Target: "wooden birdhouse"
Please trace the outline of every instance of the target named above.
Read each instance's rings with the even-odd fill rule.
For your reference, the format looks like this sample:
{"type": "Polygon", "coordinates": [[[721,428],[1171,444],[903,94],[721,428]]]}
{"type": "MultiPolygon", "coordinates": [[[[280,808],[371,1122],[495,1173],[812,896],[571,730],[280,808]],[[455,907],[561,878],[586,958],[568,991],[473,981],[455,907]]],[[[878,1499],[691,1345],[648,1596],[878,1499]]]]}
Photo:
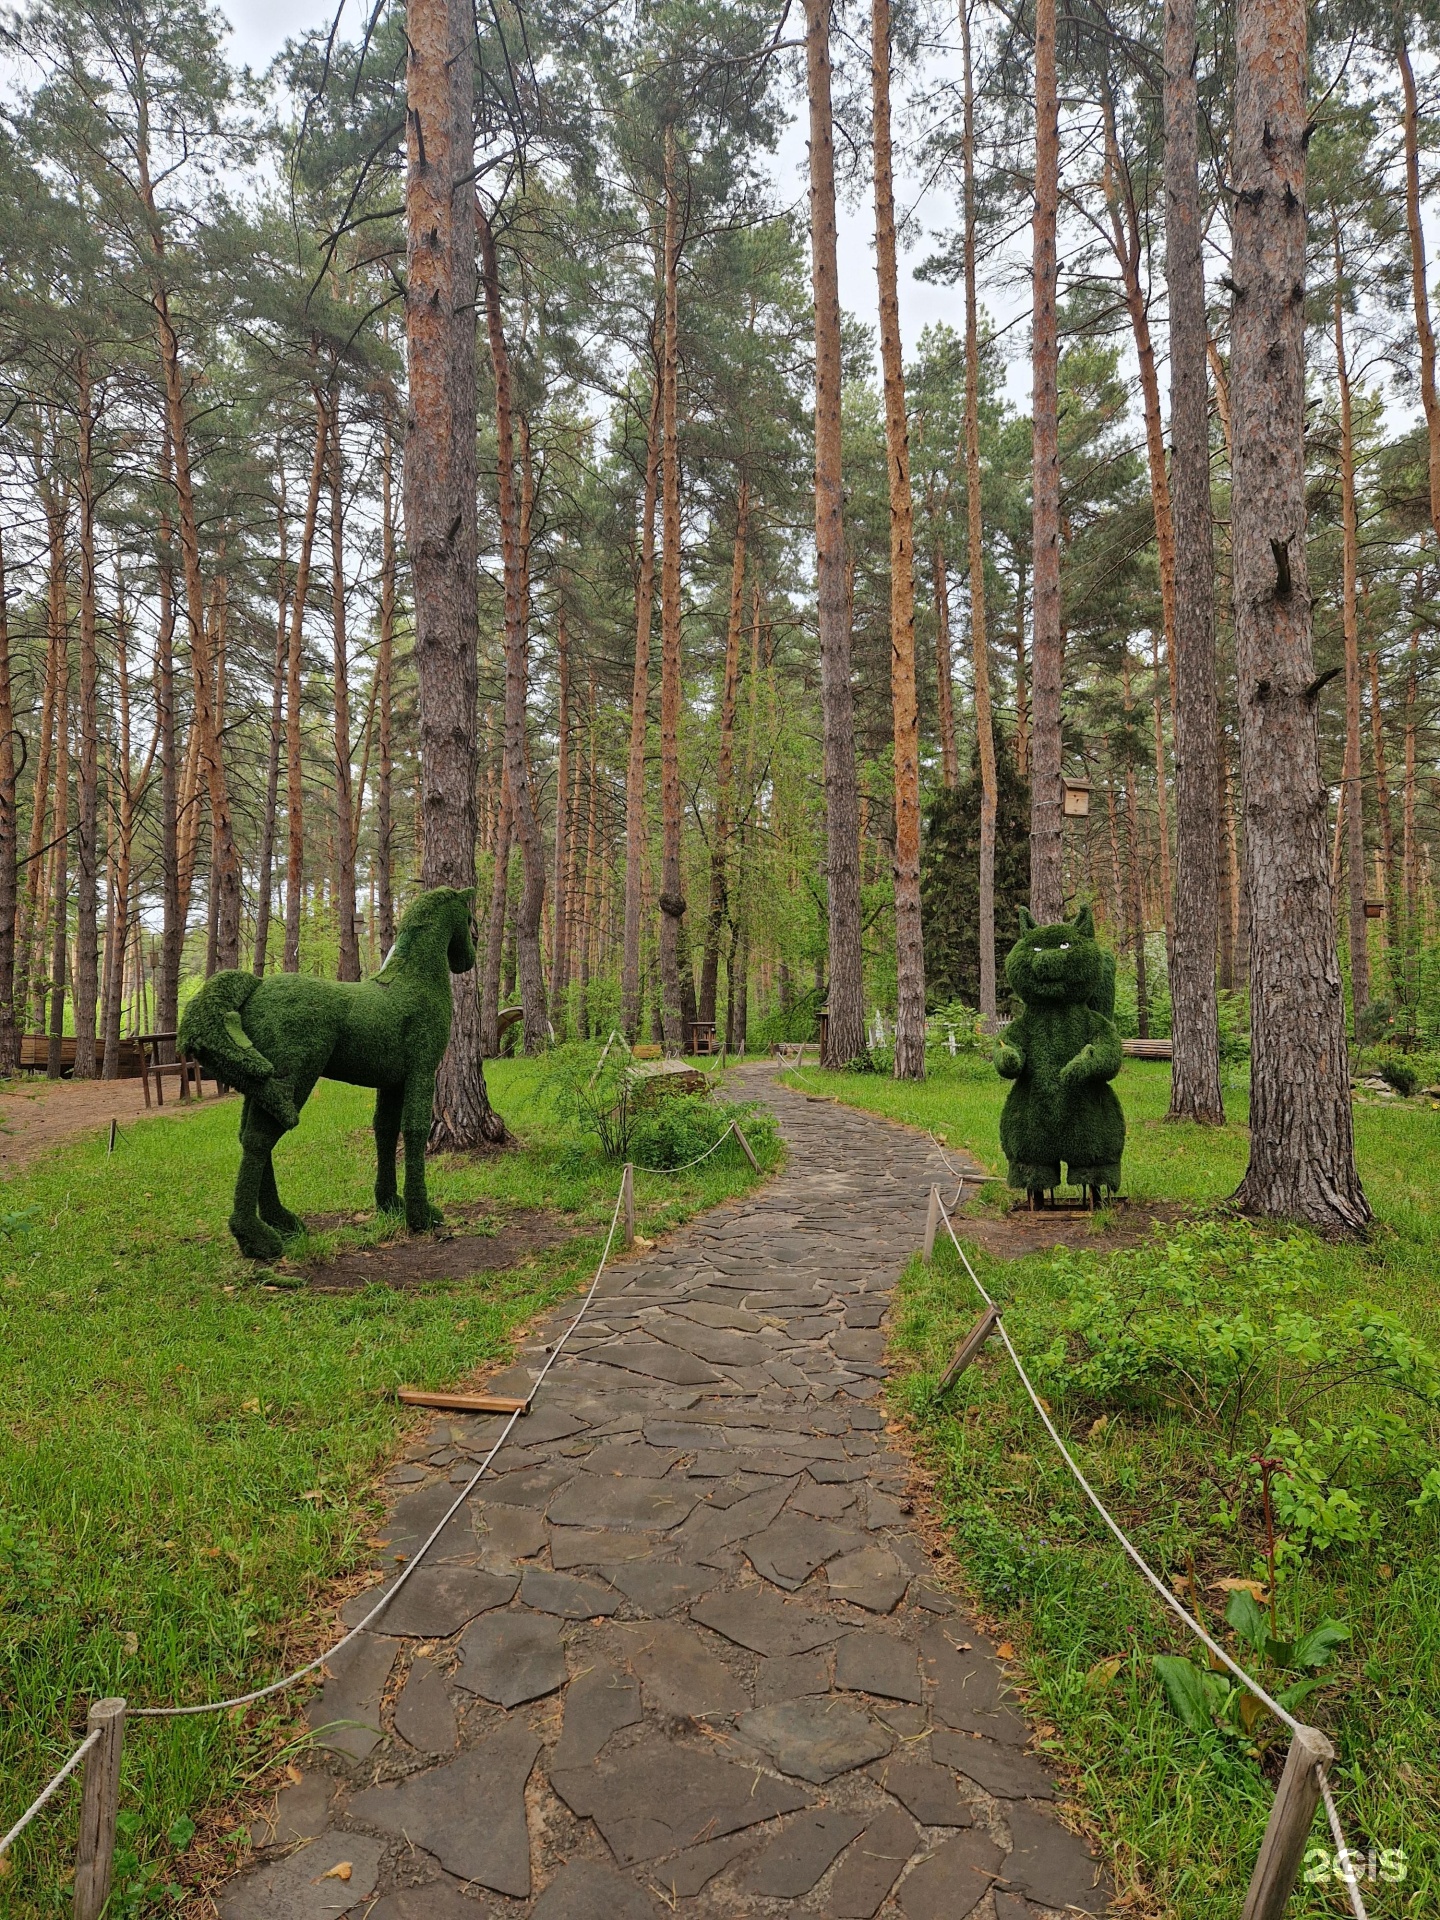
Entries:
{"type": "Polygon", "coordinates": [[[1377,920],[1384,918],[1385,906],[1383,901],[1367,899],[1364,903],[1364,911],[1366,919],[1377,920]]]}
{"type": "Polygon", "coordinates": [[[1067,777],[1063,777],[1063,814],[1067,817],[1084,818],[1089,816],[1091,785],[1088,779],[1067,777]]]}

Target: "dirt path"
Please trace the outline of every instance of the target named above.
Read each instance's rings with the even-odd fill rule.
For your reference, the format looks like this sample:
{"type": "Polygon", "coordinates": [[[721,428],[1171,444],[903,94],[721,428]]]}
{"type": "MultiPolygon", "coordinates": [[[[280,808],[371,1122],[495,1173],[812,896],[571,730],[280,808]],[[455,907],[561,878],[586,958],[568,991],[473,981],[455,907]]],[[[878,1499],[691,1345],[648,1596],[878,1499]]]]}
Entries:
{"type": "Polygon", "coordinates": [[[0,1174],[22,1167],[65,1142],[81,1136],[106,1134],[112,1117],[123,1126],[157,1113],[162,1117],[184,1117],[214,1099],[214,1086],[207,1088],[204,1102],[180,1102],[174,1080],[167,1086],[165,1105],[157,1110],[145,1108],[142,1082],[138,1079],[103,1081],[49,1080],[40,1074],[0,1094],[0,1174]]]}
{"type": "MultiPolygon", "coordinates": [[[[1053,1790],[993,1647],[930,1576],[931,1561],[909,1519],[906,1461],[887,1447],[882,1409],[884,1320],[898,1273],[923,1236],[928,1186],[944,1172],[927,1142],[868,1114],[805,1101],[751,1068],[745,1089],[773,1102],[790,1149],[784,1174],[617,1269],[495,1467],[385,1615],[337,1663],[310,1716],[325,1756],[280,1796],[256,1862],[220,1893],[222,1920],[499,1920],[660,1920],[663,1914],[737,1920],[805,1914],[841,1920],[1002,1920],[1105,1907],[1097,1867],[1055,1814],[1053,1790]]],[[[392,1567],[434,1527],[500,1424],[451,1416],[398,1467],[385,1558],[392,1567]]],[[[574,1304],[551,1315],[495,1390],[525,1392],[574,1304]]],[[[373,1588],[346,1608],[353,1622],[375,1601],[373,1588]]]]}

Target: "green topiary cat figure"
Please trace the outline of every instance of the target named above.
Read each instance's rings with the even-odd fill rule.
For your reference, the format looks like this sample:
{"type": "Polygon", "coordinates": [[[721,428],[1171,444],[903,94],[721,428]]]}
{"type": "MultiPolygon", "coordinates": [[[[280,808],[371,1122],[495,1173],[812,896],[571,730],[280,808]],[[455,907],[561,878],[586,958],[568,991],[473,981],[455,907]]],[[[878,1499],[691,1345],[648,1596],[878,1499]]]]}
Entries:
{"type": "Polygon", "coordinates": [[[254,975],[230,970],[215,973],[192,998],[179,1028],[178,1048],[245,1096],[240,1129],[242,1158],[229,1225],[242,1252],[252,1259],[272,1259],[304,1223],[280,1203],[272,1161],[273,1148],[284,1133],[298,1125],[300,1111],[320,1076],[377,1089],[373,1127],[377,1151],[376,1204],[384,1211],[400,1212],[396,1173],[396,1142],[403,1129],[405,1148],[404,1214],[412,1232],[437,1226],[442,1217],[427,1199],[424,1155],[431,1125],[436,1071],[449,1041],[452,1016],[450,977],[475,965],[474,889],[437,888],[421,894],[403,915],[391,953],[377,977],[364,983],[341,983],[301,974],[254,975]]]}
{"type": "Polygon", "coordinates": [[[1038,928],[1026,909],[1020,909],[1021,936],[1006,959],[1005,976],[1024,1008],[997,1043],[993,1057],[998,1073],[1014,1082],[1002,1112],[999,1135],[1008,1160],[1007,1184],[1033,1196],[1061,1185],[1061,1162],[1066,1164],[1070,1185],[1093,1190],[1119,1188],[1125,1133],[1124,1111],[1109,1083],[1123,1063],[1120,1037],[1104,1006],[1113,1007],[1114,960],[1096,943],[1092,913],[1087,906],[1071,921],[1038,928]]]}

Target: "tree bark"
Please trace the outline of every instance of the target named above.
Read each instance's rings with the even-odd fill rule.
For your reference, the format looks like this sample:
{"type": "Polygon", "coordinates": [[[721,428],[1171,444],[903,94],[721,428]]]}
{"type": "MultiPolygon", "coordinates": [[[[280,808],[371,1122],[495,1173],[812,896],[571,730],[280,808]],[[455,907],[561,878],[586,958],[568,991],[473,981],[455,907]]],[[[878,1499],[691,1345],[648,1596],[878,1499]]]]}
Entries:
{"type": "Polygon", "coordinates": [[[80,682],[79,686],[76,849],[77,879],[74,1003],[76,1046],[74,1078],[97,1078],[99,835],[99,746],[96,546],[95,542],[94,399],[88,359],[82,349],[77,368],[77,393],[80,587],[80,682]]]}
{"type": "Polygon", "coordinates": [[[654,592],[655,518],[660,458],[661,380],[654,382],[647,426],[645,478],[641,512],[640,547],[636,597],[636,628],[626,786],[626,858],[622,968],[622,1025],[632,1043],[639,1038],[642,994],[640,947],[645,862],[647,858],[645,754],[648,718],[649,668],[654,592]]]}
{"type": "Polygon", "coordinates": [[[1032,587],[1031,910],[1038,924],[1057,923],[1064,911],[1061,707],[1064,644],[1060,589],[1060,478],[1058,440],[1057,227],[1059,131],[1056,56],[1056,0],[1037,0],[1035,22],[1036,129],[1033,237],[1032,400],[1033,429],[1032,530],[1032,587]]]}
{"type": "Polygon", "coordinates": [[[570,720],[569,701],[570,683],[569,652],[563,582],[556,600],[556,641],[558,694],[554,853],[552,895],[552,941],[550,999],[557,1027],[563,1019],[569,976],[569,906],[565,886],[568,842],[572,828],[568,814],[569,740],[570,720]]]}
{"type": "MultiPolygon", "coordinates": [[[[407,255],[406,322],[409,381],[404,478],[405,511],[415,610],[420,746],[421,883],[425,887],[475,885],[478,578],[477,574],[475,309],[476,305],[472,14],[460,0],[408,0],[406,237],[407,255]]],[[[498,1145],[507,1137],[503,1121],[490,1105],[480,1054],[480,1018],[474,970],[452,977],[453,1031],[437,1079],[430,1147],[456,1149],[498,1145]]]]}
{"type": "Polygon", "coordinates": [[[52,913],[49,991],[49,1034],[47,1052],[47,1074],[52,1081],[62,1075],[62,1043],[67,972],[69,811],[69,725],[68,702],[70,671],[67,639],[62,635],[56,682],[56,736],[52,913]]]}
{"type": "Polygon", "coordinates": [[[1385,906],[1384,934],[1387,948],[1394,943],[1399,925],[1393,818],[1382,710],[1378,648],[1371,648],[1369,655],[1369,695],[1372,755],[1374,767],[1376,800],[1381,839],[1382,896],[1385,906]]]}
{"type": "Polygon", "coordinates": [[[379,762],[376,801],[376,870],[378,931],[382,956],[388,956],[395,939],[393,883],[393,663],[396,586],[396,554],[392,488],[393,449],[388,419],[382,438],[382,551],[379,612],[378,688],[379,726],[379,762]]]}
{"type": "Polygon", "coordinates": [[[678,438],[678,265],[680,242],[676,140],[673,125],[666,124],[664,140],[664,225],[663,280],[664,324],[661,366],[662,424],[661,715],[661,815],[662,843],[659,952],[662,993],[662,1016],[667,1054],[685,1052],[685,993],[681,983],[683,917],[686,910],[682,865],[682,810],[678,740],[682,701],[680,521],[680,472],[678,438]]]}
{"type": "Polygon", "coordinates": [[[941,751],[941,781],[948,791],[958,784],[958,757],[954,718],[953,645],[949,599],[949,575],[943,540],[937,531],[932,543],[931,556],[932,585],[936,622],[937,719],[941,751]]]}
{"type": "Polygon", "coordinates": [[[495,1057],[499,1051],[499,1028],[500,993],[512,833],[512,815],[509,796],[508,775],[502,770],[500,804],[481,979],[479,1044],[484,1057],[495,1057]]]}
{"type": "Polygon", "coordinates": [[[1412,296],[1418,346],[1420,390],[1427,430],[1430,520],[1437,542],[1440,546],[1440,401],[1436,385],[1436,348],[1429,307],[1427,258],[1423,227],[1420,170],[1420,118],[1416,85],[1404,29],[1405,13],[1397,7],[1396,53],[1402,81],[1404,104],[1403,129],[1406,185],[1406,215],[1410,252],[1412,296]]]}
{"type": "Polygon", "coordinates": [[[1368,925],[1365,910],[1366,892],[1364,803],[1361,742],[1362,702],[1358,590],[1358,521],[1355,484],[1352,400],[1344,323],[1344,266],[1338,224],[1332,224],[1332,255],[1334,279],[1332,306],[1340,417],[1340,467],[1342,519],[1342,619],[1346,724],[1344,770],[1349,959],[1351,970],[1352,1029],[1357,1045],[1361,1041],[1369,998],[1368,925]]]}
{"type": "Polygon", "coordinates": [[[829,1007],[826,1067],[841,1067],[866,1050],[859,864],[858,789],[855,754],[850,621],[843,520],[842,371],[830,45],[830,0],[805,0],[812,271],[816,342],[815,440],[816,591],[824,740],[824,786],[827,840],[829,1007]]]}
{"type": "Polygon", "coordinates": [[[1206,317],[1198,163],[1195,0],[1167,0],[1165,34],[1166,275],[1170,317],[1170,410],[1172,449],[1168,501],[1173,537],[1170,658],[1174,690],[1174,752],[1177,830],[1175,898],[1170,940],[1173,1066],[1169,1117],[1216,1125],[1224,1122],[1219,1056],[1216,961],[1219,913],[1218,716],[1214,615],[1214,549],[1209,450],[1206,317]]]}
{"type": "Polygon", "coordinates": [[[919,727],[915,647],[914,523],[904,371],[898,304],[898,277],[890,116],[891,0],[871,0],[872,101],[876,249],[889,502],[891,607],[890,616],[894,810],[894,894],[897,994],[894,1075],[898,1080],[925,1078],[925,975],[920,903],[919,727]]]}
{"type": "Polygon", "coordinates": [[[748,481],[742,478],[738,490],[729,605],[720,712],[720,737],[716,781],[716,805],[712,831],[708,911],[698,1011],[700,1022],[715,1023],[721,936],[729,910],[728,884],[729,846],[732,830],[732,795],[734,752],[734,733],[744,609],[744,586],[749,495],[748,481]]]}
{"type": "Polygon", "coordinates": [[[970,0],[964,0],[961,9],[963,82],[964,258],[965,298],[965,403],[964,418],[970,623],[978,754],[981,778],[978,893],[979,945],[979,1011],[986,1030],[994,1030],[998,1016],[995,937],[995,870],[998,805],[998,780],[991,701],[985,589],[979,429],[979,364],[973,73],[970,34],[970,0]]]}
{"type": "Polygon", "coordinates": [[[328,453],[329,463],[334,752],[335,756],[335,819],[338,949],[337,977],[342,981],[359,981],[360,969],[355,900],[355,826],[351,757],[348,642],[345,599],[344,552],[343,464],[337,380],[332,386],[329,401],[328,453]]]}
{"type": "MultiPolygon", "coordinates": [[[[180,849],[180,786],[179,741],[176,718],[173,642],[176,615],[174,590],[173,531],[168,506],[162,505],[159,520],[159,611],[155,661],[155,700],[161,762],[161,843],[162,927],[159,970],[155,979],[154,1031],[164,1033],[177,1032],[179,970],[185,935],[186,908],[181,896],[180,849]]],[[[166,433],[162,458],[162,487],[168,499],[173,453],[166,433]]],[[[162,1054],[169,1056],[172,1050],[167,1043],[162,1054]]]]}
{"type": "Polygon", "coordinates": [[[288,514],[283,447],[277,446],[277,473],[279,493],[277,512],[278,559],[276,593],[276,639],[272,687],[265,798],[258,865],[255,936],[252,971],[262,978],[266,971],[273,902],[274,854],[278,817],[279,762],[282,735],[287,657],[289,587],[288,564],[288,514]]]}
{"type": "Polygon", "coordinates": [[[13,1074],[19,1062],[15,995],[18,876],[18,836],[15,743],[16,737],[4,554],[0,542],[0,1075],[13,1074]]]}
{"type": "Polygon", "coordinates": [[[1231,398],[1233,421],[1232,553],[1246,875],[1251,937],[1252,1049],[1251,1160],[1236,1197],[1248,1214],[1305,1221],[1330,1232],[1355,1232],[1371,1217],[1355,1166],[1342,990],[1335,953],[1325,840],[1326,801],[1319,760],[1309,588],[1305,553],[1304,368],[1306,13],[1303,0],[1240,0],[1237,8],[1231,398]]]}
{"type": "Polygon", "coordinates": [[[523,877],[515,928],[526,1053],[542,1052],[547,1038],[545,991],[540,949],[540,927],[545,885],[544,847],[533,799],[526,747],[528,680],[528,634],[525,613],[524,532],[515,485],[514,428],[510,363],[504,332],[497,256],[490,221],[476,202],[487,329],[494,377],[497,430],[497,478],[503,566],[506,676],[505,721],[505,761],[515,832],[520,844],[523,877]]]}
{"type": "Polygon", "coordinates": [[[293,597],[287,661],[286,718],[287,806],[287,875],[285,936],[283,970],[294,974],[299,968],[304,878],[303,695],[303,629],[321,491],[325,473],[330,415],[317,385],[313,391],[316,418],[315,441],[293,597]]]}
{"type": "MultiPolygon", "coordinates": [[[[1135,766],[1127,751],[1125,770],[1125,810],[1128,884],[1127,891],[1127,916],[1136,982],[1137,1031],[1140,1038],[1149,1038],[1149,1003],[1147,969],[1145,907],[1137,784],[1135,766]]],[[[1127,717],[1127,737],[1130,732],[1128,718],[1133,709],[1129,652],[1127,646],[1122,662],[1122,686],[1123,710],[1127,717]]]]}

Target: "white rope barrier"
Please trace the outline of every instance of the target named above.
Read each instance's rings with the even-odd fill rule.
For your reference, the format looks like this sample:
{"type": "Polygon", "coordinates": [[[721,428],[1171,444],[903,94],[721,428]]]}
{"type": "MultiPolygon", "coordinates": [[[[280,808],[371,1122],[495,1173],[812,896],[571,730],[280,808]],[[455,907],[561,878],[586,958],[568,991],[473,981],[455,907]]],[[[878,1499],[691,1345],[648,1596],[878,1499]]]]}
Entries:
{"type": "Polygon", "coordinates": [[[90,1733],[53,1777],[20,1818],[0,1840],[0,1859],[6,1854],[13,1843],[103,1737],[103,1731],[97,1728],[90,1733]]]}

